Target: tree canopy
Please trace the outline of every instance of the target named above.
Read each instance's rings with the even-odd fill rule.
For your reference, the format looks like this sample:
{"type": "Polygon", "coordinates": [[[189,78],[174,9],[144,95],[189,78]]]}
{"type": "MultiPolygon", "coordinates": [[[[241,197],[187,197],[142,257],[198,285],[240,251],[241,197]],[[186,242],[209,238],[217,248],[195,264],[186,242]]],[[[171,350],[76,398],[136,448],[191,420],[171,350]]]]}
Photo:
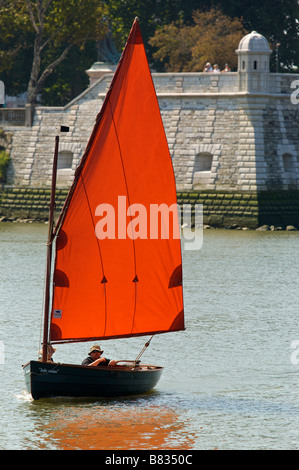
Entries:
{"type": "Polygon", "coordinates": [[[151,45],[155,46],[157,50],[153,55],[154,58],[162,62],[166,71],[183,72],[194,72],[202,71],[207,62],[218,65],[222,70],[227,62],[232,69],[237,67],[237,57],[235,52],[241,39],[247,32],[243,26],[241,20],[237,18],[233,19],[227,16],[223,15],[219,9],[212,9],[205,12],[196,11],[193,13],[194,25],[190,26],[185,26],[181,21],[177,23],[172,23],[157,30],[153,38],[149,41],[151,45]]]}
{"type": "Polygon", "coordinates": [[[222,68],[225,62],[229,62],[232,69],[236,69],[236,57],[235,50],[241,37],[249,31],[255,30],[267,38],[273,51],[271,58],[271,70],[275,72],[277,63],[280,71],[294,71],[299,65],[299,2],[295,0],[202,0],[0,0],[0,79],[4,81],[7,94],[16,95],[27,90],[28,102],[34,104],[39,94],[43,104],[64,105],[88,86],[88,78],[85,72],[97,59],[96,43],[105,37],[109,26],[112,30],[114,42],[120,54],[136,15],[138,16],[150,64],[155,69],[161,71],[202,71],[205,61],[216,63],[222,68]],[[278,61],[276,55],[278,49],[278,61]]]}
{"type": "Polygon", "coordinates": [[[25,56],[31,59],[31,68],[27,69],[29,73],[27,92],[28,96],[27,100],[29,104],[34,104],[47,79],[51,74],[66,57],[71,48],[75,46],[83,50],[88,39],[98,40],[106,34],[107,27],[103,19],[103,4],[98,0],[0,0],[1,56],[1,70],[11,70],[19,59],[23,62],[25,56]]]}
{"type": "Polygon", "coordinates": [[[212,9],[219,9],[223,15],[233,19],[238,18],[242,23],[244,29],[250,32],[254,30],[265,36],[274,52],[271,56],[271,70],[276,71],[276,44],[279,43],[279,71],[294,72],[294,66],[299,66],[299,49],[298,45],[299,33],[299,2],[294,0],[172,0],[107,0],[107,14],[112,26],[113,35],[117,46],[121,51],[135,16],[139,17],[143,36],[147,50],[148,56],[154,67],[162,71],[164,62],[159,59],[154,59],[152,55],[158,51],[149,40],[157,34],[161,27],[174,24],[181,27],[194,26],[194,11],[206,12],[212,9]]]}
{"type": "MultiPolygon", "coordinates": [[[[272,50],[275,50],[277,42],[279,45],[279,55],[278,59],[279,65],[279,71],[283,71],[294,72],[294,66],[299,66],[299,2],[296,0],[220,0],[218,3],[224,14],[241,18],[245,28],[250,31],[254,30],[266,37],[270,44],[272,50]]],[[[275,52],[270,55],[272,72],[276,70],[276,56],[275,52]]]]}

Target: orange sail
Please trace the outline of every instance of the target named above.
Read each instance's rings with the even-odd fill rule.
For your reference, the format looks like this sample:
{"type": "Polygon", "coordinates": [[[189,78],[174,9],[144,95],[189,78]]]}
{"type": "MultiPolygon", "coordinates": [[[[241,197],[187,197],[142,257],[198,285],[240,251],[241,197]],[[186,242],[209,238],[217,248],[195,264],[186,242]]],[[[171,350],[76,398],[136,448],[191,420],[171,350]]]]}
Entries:
{"type": "Polygon", "coordinates": [[[146,56],[139,25],[136,19],[84,154],[57,225],[56,234],[56,254],[53,284],[53,296],[50,331],[51,342],[82,341],[161,333],[184,329],[181,250],[176,205],[176,191],[173,169],[156,95],[146,56]]]}

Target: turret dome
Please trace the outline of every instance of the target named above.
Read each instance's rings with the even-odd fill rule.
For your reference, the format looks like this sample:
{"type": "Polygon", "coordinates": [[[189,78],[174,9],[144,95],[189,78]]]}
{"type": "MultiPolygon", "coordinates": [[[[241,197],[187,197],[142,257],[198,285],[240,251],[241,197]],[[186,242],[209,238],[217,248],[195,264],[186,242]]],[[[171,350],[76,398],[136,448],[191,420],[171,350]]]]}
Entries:
{"type": "Polygon", "coordinates": [[[271,48],[270,50],[269,44],[267,40],[264,36],[254,31],[253,31],[242,38],[239,44],[238,49],[236,52],[242,52],[263,53],[271,53],[271,48]]]}

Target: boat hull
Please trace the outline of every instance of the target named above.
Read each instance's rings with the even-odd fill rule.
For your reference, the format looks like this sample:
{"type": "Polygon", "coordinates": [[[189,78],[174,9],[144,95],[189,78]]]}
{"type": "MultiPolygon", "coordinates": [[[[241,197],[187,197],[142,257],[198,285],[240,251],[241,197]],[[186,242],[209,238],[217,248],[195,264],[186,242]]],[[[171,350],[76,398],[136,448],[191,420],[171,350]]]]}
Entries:
{"type": "Polygon", "coordinates": [[[125,396],[146,393],[155,387],[163,371],[163,367],[142,365],[135,368],[123,366],[109,367],[95,367],[66,364],[46,363],[38,361],[31,361],[23,366],[27,391],[32,395],[33,399],[61,396],[68,397],[110,397],[125,396]]]}

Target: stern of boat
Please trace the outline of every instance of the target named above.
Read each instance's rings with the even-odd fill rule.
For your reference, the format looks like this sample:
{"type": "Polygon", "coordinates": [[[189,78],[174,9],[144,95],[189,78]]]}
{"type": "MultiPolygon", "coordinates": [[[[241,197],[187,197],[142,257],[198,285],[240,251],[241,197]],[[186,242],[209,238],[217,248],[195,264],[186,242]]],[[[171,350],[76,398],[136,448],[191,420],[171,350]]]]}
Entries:
{"type": "Polygon", "coordinates": [[[27,392],[31,394],[31,362],[29,362],[22,366],[23,368],[24,375],[26,388],[27,392]]]}

